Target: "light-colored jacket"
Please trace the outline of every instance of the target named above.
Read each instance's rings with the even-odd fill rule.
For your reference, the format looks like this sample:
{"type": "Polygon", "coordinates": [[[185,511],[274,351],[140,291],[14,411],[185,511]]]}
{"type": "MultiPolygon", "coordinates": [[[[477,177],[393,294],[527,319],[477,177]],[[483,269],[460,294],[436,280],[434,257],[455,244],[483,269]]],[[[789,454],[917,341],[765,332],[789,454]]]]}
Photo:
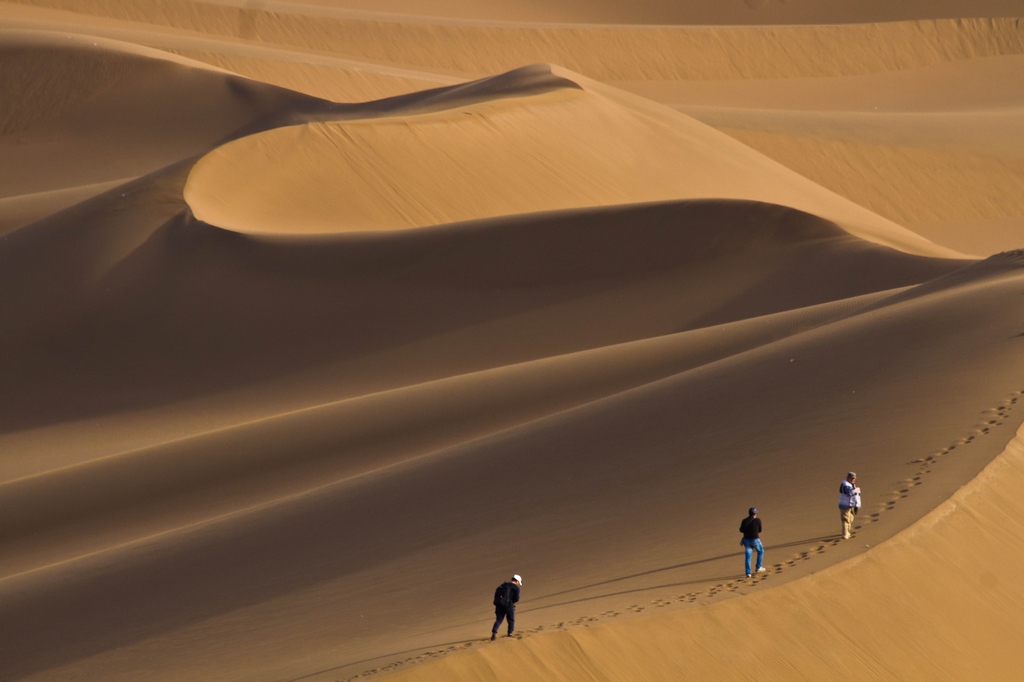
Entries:
{"type": "Polygon", "coordinates": [[[848,480],[844,479],[840,486],[839,497],[839,509],[848,509],[860,506],[860,488],[852,485],[848,480]]]}

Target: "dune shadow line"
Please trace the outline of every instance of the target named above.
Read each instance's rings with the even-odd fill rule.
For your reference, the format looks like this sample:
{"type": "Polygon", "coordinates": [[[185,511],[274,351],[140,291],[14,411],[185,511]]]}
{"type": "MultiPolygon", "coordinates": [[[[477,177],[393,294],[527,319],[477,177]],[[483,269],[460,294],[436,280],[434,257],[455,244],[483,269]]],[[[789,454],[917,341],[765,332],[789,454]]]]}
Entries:
{"type": "MultiPolygon", "coordinates": [[[[623,576],[547,594],[531,600],[536,601],[611,584],[637,578],[726,559],[733,558],[743,550],[736,552],[658,568],[623,576]]],[[[836,535],[824,536],[765,546],[765,551],[782,549],[835,539],[836,535]]],[[[716,580],[716,577],[672,584],[660,586],[664,587],[716,580]]],[[[654,589],[653,587],[612,594],[617,594],[654,589]]],[[[736,576],[730,576],[722,580],[730,579],[736,576]]]]}

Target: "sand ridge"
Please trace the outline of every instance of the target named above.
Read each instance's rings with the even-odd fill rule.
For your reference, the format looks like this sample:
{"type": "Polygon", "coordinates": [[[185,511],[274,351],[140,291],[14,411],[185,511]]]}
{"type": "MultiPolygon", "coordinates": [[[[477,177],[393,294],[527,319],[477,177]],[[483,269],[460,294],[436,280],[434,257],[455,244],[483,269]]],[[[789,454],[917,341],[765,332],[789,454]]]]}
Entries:
{"type": "Polygon", "coordinates": [[[858,235],[914,252],[946,256],[955,255],[810,184],[692,120],[655,107],[627,108],[632,96],[617,92],[609,97],[596,83],[582,88],[572,81],[573,74],[539,65],[500,76],[515,97],[495,100],[491,78],[475,85],[490,97],[480,104],[425,116],[349,121],[279,129],[222,146],[195,165],[185,189],[186,200],[198,218],[222,227],[267,232],[313,233],[408,228],[510,214],[597,205],[635,203],[710,196],[774,202],[811,212],[840,223],[858,235]],[[290,200],[305,197],[309,189],[318,197],[315,202],[290,200]],[[617,144],[595,145],[597,138],[617,138],[617,144]],[[500,181],[489,169],[499,165],[500,181]]]}
{"type": "MultiPolygon", "coordinates": [[[[713,310],[714,301],[689,301],[691,331],[646,337],[587,350],[599,339],[606,345],[616,339],[611,324],[561,341],[562,350],[584,348],[575,352],[465,373],[419,384],[360,392],[353,397],[302,408],[131,451],[32,472],[9,458],[5,502],[19,519],[6,525],[12,548],[18,535],[30,533],[37,547],[45,527],[85,518],[120,497],[124,506],[190,494],[193,516],[202,512],[197,481],[205,481],[213,509],[229,504],[226,489],[243,476],[281,493],[280,472],[290,470],[288,486],[307,485],[325,476],[342,479],[398,461],[403,457],[499,430],[732,355],[843,316],[869,303],[851,300],[858,293],[864,299],[958,267],[957,261],[938,262],[862,248],[837,228],[791,211],[745,204],[729,208],[748,219],[727,242],[720,229],[709,242],[700,219],[721,219],[729,210],[718,202],[634,208],[635,218],[651,227],[631,232],[637,241],[631,263],[590,259],[588,273],[577,266],[575,277],[611,282],[636,279],[639,272],[663,270],[677,282],[686,269],[663,255],[659,266],[651,255],[674,240],[689,259],[715,265],[709,272],[737,271],[734,286],[746,278],[750,292],[734,288],[713,310]],[[872,273],[868,278],[829,282],[817,269],[826,261],[840,269],[859,261],[872,273]],[[774,273],[752,270],[752,262],[778,250],[789,264],[774,273]],[[773,209],[780,223],[775,234],[766,231],[761,220],[773,209]],[[814,293],[799,291],[806,277],[816,277],[820,286],[814,293]],[[815,268],[802,268],[800,253],[817,253],[815,268]],[[105,480],[131,481],[124,489],[100,485],[105,480]],[[332,452],[340,447],[348,453],[343,461],[331,462],[332,452]],[[685,231],[675,222],[688,217],[694,225],[685,231]],[[788,298],[791,310],[779,309],[779,298],[788,298]],[[844,303],[814,303],[840,297],[844,303]],[[30,500],[49,500],[42,507],[30,500]],[[777,295],[764,296],[769,286],[777,295]]],[[[465,261],[484,261],[475,266],[491,272],[475,279],[486,286],[533,285],[553,291],[565,282],[557,260],[545,271],[535,263],[526,279],[512,261],[504,272],[486,256],[487,234],[461,239],[463,250],[432,266],[441,271],[466,271],[465,261]]],[[[522,232],[518,251],[527,259],[538,236],[561,227],[566,247],[576,238],[567,228],[578,220],[573,214],[551,218],[522,232]]],[[[619,238],[621,209],[605,217],[602,231],[597,212],[573,231],[612,243],[619,238]]],[[[66,379],[50,387],[23,386],[26,407],[32,394],[77,393],[66,379]]],[[[118,359],[147,356],[155,350],[136,335],[133,348],[118,348],[118,359]]],[[[440,293],[436,304],[419,292],[419,306],[450,306],[452,299],[440,293]]],[[[490,230],[505,237],[505,259],[511,259],[515,245],[509,230],[490,230]]],[[[190,392],[201,393],[207,378],[193,368],[190,392]]],[[[174,328],[185,321],[173,318],[139,323],[174,328]]],[[[62,406],[47,396],[49,412],[77,409],[73,402],[62,406]]],[[[393,267],[383,257],[367,267],[379,273],[393,267]]],[[[202,260],[203,241],[191,241],[187,250],[202,260]]],[[[217,308],[227,311],[245,303],[228,297],[217,308]]],[[[240,337],[264,335],[267,328],[239,329],[240,337]]],[[[343,278],[337,291],[361,286],[356,278],[343,278]]],[[[330,269],[344,263],[340,252],[319,267],[330,269]]],[[[151,286],[135,279],[119,286],[134,291],[151,286]]],[[[580,315],[570,298],[560,314],[580,315]]],[[[113,374],[106,390],[113,397],[120,390],[113,374]]],[[[280,262],[284,254],[272,244],[268,251],[280,262]]],[[[140,399],[128,392],[120,409],[140,399]]],[[[693,288],[701,285],[692,276],[681,281],[693,288]]],[[[165,350],[165,361],[186,364],[165,350]]],[[[624,309],[618,319],[628,321],[634,316],[624,309]]],[[[566,324],[551,322],[549,328],[554,333],[566,324]]],[[[102,279],[109,288],[116,280],[109,274],[102,279]]],[[[529,343],[518,352],[538,353],[529,343]]],[[[150,261],[147,272],[165,267],[150,261]]],[[[673,326],[684,326],[684,319],[676,315],[673,326]]],[[[72,310],[65,314],[72,319],[83,313],[72,310]]],[[[316,323],[295,318],[292,325],[316,323]]],[[[136,524],[145,514],[128,516],[136,524]]],[[[649,285],[630,297],[650,291],[649,285]]]]}
{"type": "Polygon", "coordinates": [[[1019,600],[1011,582],[1019,460],[1024,284],[1017,178],[1021,31],[1012,2],[854,3],[766,2],[515,3],[316,0],[301,2],[0,1],[0,80],[14,96],[0,114],[0,620],[2,679],[347,679],[392,672],[421,679],[533,678],[542,679],[729,679],[760,667],[762,679],[821,678],[849,654],[834,645],[848,624],[856,678],[1014,679],[1019,600]],[[517,640],[488,642],[493,586],[514,571],[526,576],[517,640]],[[735,526],[752,503],[763,513],[769,572],[745,581],[735,526]],[[848,469],[859,471],[866,502],[852,543],[836,538],[835,485],[848,469]],[[736,658],[737,637],[758,643],[736,658]]]}
{"type": "MultiPolygon", "coordinates": [[[[709,82],[729,87],[713,89],[714,102],[735,103],[735,85],[773,91],[776,102],[843,100],[846,92],[865,92],[855,108],[888,107],[908,99],[941,109],[971,107],[971,100],[1005,99],[1022,72],[1011,64],[1020,52],[1016,19],[928,19],[929,8],[906,6],[919,21],[849,25],[851,8],[834,8],[830,26],[708,27],[562,25],[552,26],[452,22],[436,17],[394,19],[395,15],[336,12],[326,21],[323,9],[292,4],[283,23],[274,8],[182,2],[167,3],[153,16],[130,3],[10,5],[29,25],[45,26],[47,21],[158,47],[291,88],[342,101],[369,100],[435,84],[509,70],[531,62],[553,62],[590,76],[610,80],[669,103],[679,100],[676,93],[704,89],[709,82]],[[986,61],[1003,60],[1004,67],[975,69],[986,61]],[[468,57],[465,62],[437,61],[437,55],[468,57]],[[679,56],[679,63],[669,69],[664,56],[679,56]],[[411,45],[424,45],[426,53],[404,49],[411,45]],[[355,39],[366,26],[366,44],[355,39]]],[[[1019,204],[1011,199],[1019,191],[1021,160],[976,149],[952,153],[901,141],[895,144],[862,144],[859,129],[833,122],[827,135],[780,133],[774,113],[765,126],[756,114],[737,126],[714,114],[704,121],[839,194],[952,250],[983,256],[1018,246],[1014,236],[1022,225],[1019,204]],[[984,238],[976,243],[959,237],[961,223],[984,238]]],[[[943,134],[955,139],[963,129],[987,130],[985,116],[951,125],[943,134]]],[[[956,15],[991,17],[999,15],[974,4],[956,15]]],[[[1006,136],[993,129],[984,147],[999,146],[1006,136]]],[[[755,13],[779,9],[774,2],[755,13]]]]}
{"type": "MultiPolygon", "coordinates": [[[[736,601],[614,624],[604,623],[623,615],[615,610],[555,626],[555,631],[584,624],[597,630],[574,629],[555,634],[540,626],[517,638],[525,641],[490,650],[472,642],[428,652],[383,667],[373,672],[401,671],[381,679],[449,679],[484,674],[493,679],[518,679],[525,674],[537,679],[575,679],[584,674],[632,677],[638,671],[628,663],[638,655],[652,663],[642,674],[652,679],[670,679],[678,675],[717,674],[725,664],[736,673],[748,665],[771,677],[830,675],[839,679],[858,679],[868,672],[876,679],[903,679],[907,676],[932,675],[965,678],[1012,679],[1016,666],[1009,644],[1016,636],[1010,633],[1002,643],[984,626],[998,621],[997,632],[1013,632],[1012,613],[1021,606],[1019,598],[992,597],[990,585],[974,586],[971,578],[978,572],[997,582],[997,565],[1012,566],[1017,558],[983,551],[1002,544],[988,539],[1018,533],[1005,506],[1015,497],[1008,491],[1020,481],[1024,426],[999,457],[974,480],[908,530],[863,555],[767,593],[757,592],[756,585],[837,546],[842,540],[830,540],[783,563],[775,563],[768,574],[713,586],[705,594],[709,597],[722,590],[751,592],[754,612],[771,615],[773,628],[751,623],[750,609],[736,609],[736,601]],[[849,648],[833,641],[849,626],[871,629],[870,646],[858,646],[857,671],[848,667],[849,648]],[[925,658],[910,660],[904,654],[920,645],[904,629],[911,625],[918,634],[923,628],[930,640],[946,640],[948,648],[929,649],[925,658]],[[790,653],[782,663],[749,656],[751,639],[761,646],[786,649],[790,653]],[[963,662],[962,647],[986,651],[983,661],[963,662]],[[468,653],[407,670],[402,669],[457,652],[468,653]],[[706,652],[708,637],[715,642],[711,656],[697,656],[697,649],[706,652]],[[889,612],[890,618],[879,621],[863,613],[889,612]],[[790,620],[795,612],[801,623],[778,624],[779,615],[790,620]],[[964,620],[981,626],[973,632],[960,627],[964,620]],[[919,586],[924,581],[927,596],[919,596],[919,586]],[[935,543],[951,551],[934,552],[935,543]],[[969,543],[976,553],[961,551],[969,543]],[[566,649],[582,652],[567,657],[566,649]],[[798,609],[786,607],[798,599],[798,609]],[[845,617],[836,620],[835,609],[845,617]],[[961,589],[948,590],[951,582],[961,589]]],[[[1015,392],[989,410],[991,418],[945,448],[920,460],[920,472],[892,493],[884,508],[870,515],[872,524],[923,484],[934,463],[989,432],[991,426],[1001,425],[1024,395],[1024,390],[1015,392]]],[[[695,602],[700,593],[689,593],[630,607],[633,612],[669,607],[672,602],[695,602]]]]}
{"type": "Polygon", "coordinates": [[[95,17],[215,36],[293,47],[388,63],[400,63],[472,73],[494,73],[545,60],[596,79],[749,78],[838,75],[900,70],[968,58],[1021,53],[1021,40],[1017,17],[936,19],[883,23],[752,26],[542,26],[452,22],[400,17],[383,13],[344,18],[325,17],[314,9],[306,15],[298,5],[285,12],[228,4],[167,0],[156,9],[127,0],[93,4],[59,0],[26,0],[18,4],[71,11],[83,17],[95,17]]]}

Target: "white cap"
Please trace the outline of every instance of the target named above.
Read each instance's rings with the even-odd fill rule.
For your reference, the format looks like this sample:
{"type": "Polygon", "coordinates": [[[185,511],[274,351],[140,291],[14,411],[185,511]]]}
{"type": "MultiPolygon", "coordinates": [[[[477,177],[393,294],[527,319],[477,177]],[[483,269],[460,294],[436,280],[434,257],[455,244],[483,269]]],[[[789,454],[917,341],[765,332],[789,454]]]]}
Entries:
{"type": "Polygon", "coordinates": [[[512,576],[513,580],[522,584],[522,579],[520,575],[516,574],[512,576]]]}

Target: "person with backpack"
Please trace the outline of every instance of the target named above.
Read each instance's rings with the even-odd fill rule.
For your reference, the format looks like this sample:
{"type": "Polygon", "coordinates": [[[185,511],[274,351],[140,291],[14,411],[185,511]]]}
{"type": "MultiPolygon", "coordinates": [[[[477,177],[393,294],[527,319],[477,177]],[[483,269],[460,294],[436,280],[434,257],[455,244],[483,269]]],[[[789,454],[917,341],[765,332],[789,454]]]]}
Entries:
{"type": "Polygon", "coordinates": [[[757,549],[756,573],[766,572],[763,566],[764,549],[759,537],[762,527],[761,521],[757,516],[758,510],[752,506],[748,512],[748,516],[741,522],[739,530],[744,534],[740,544],[745,548],[745,573],[747,578],[752,577],[751,564],[752,552],[757,549]]]}
{"type": "Polygon", "coordinates": [[[495,639],[501,623],[507,618],[507,635],[512,637],[515,627],[515,604],[520,600],[520,588],[522,584],[522,577],[517,574],[512,576],[511,581],[505,582],[498,586],[495,592],[493,603],[495,607],[496,619],[492,628],[491,640],[495,639]]]}

